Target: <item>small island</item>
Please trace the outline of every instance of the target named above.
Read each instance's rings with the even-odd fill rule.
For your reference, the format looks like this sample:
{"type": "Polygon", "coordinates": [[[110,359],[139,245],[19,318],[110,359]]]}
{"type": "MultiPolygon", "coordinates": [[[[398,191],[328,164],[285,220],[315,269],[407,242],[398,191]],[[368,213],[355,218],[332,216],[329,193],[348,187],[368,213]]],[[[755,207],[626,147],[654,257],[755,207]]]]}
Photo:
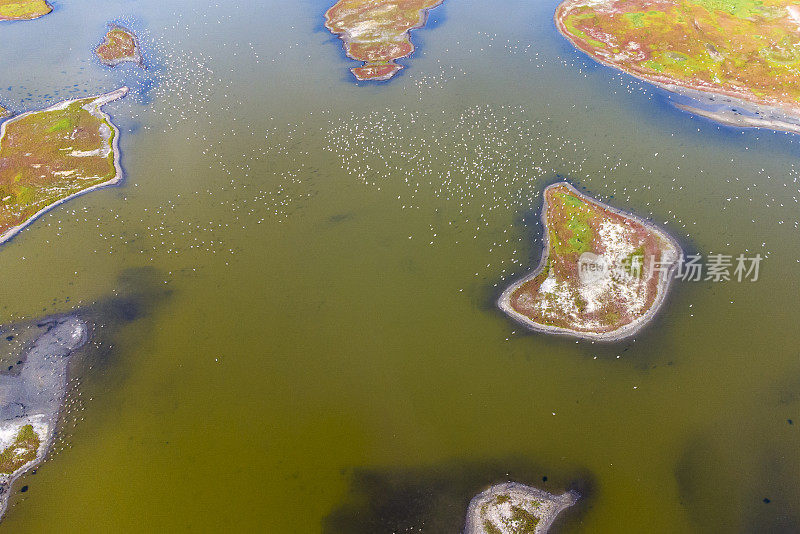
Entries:
{"type": "Polygon", "coordinates": [[[763,127],[800,132],[800,5],[788,0],[733,0],[726,2],[704,0],[566,0],[556,9],[555,22],[560,32],[576,47],[598,61],[668,90],[688,96],[698,101],[698,106],[684,104],[679,107],[728,124],[763,127]]]}
{"type": "Polygon", "coordinates": [[[48,14],[52,11],[52,7],[44,0],[0,0],[0,21],[8,21],[33,20],[48,14]]]}
{"type": "Polygon", "coordinates": [[[343,41],[346,53],[350,58],[364,62],[363,66],[352,68],[351,71],[358,80],[388,80],[403,68],[395,60],[409,55],[415,50],[409,35],[410,30],[423,27],[427,20],[428,11],[442,3],[443,0],[401,0],[394,2],[384,2],[373,0],[340,0],[324,14],[326,19],[325,26],[332,32],[338,34],[343,41]]]}
{"type": "Polygon", "coordinates": [[[5,108],[0,104],[0,120],[6,118],[12,114],[5,108]]]}
{"type": "Polygon", "coordinates": [[[615,341],[635,334],[654,316],[665,297],[682,253],[678,244],[662,230],[634,216],[612,208],[582,194],[567,182],[560,182],[545,188],[542,212],[544,251],[537,269],[505,290],[498,301],[499,307],[516,320],[536,331],[569,335],[590,340],[615,341]]]}
{"type": "Polygon", "coordinates": [[[45,319],[24,327],[21,334],[17,329],[3,329],[3,334],[8,340],[20,336],[26,337],[25,349],[13,357],[7,370],[0,372],[0,519],[5,512],[11,488],[15,480],[45,459],[54,438],[60,410],[66,394],[68,362],[71,354],[87,342],[89,331],[88,324],[76,316],[70,315],[45,319]]]}
{"type": "Polygon", "coordinates": [[[95,53],[99,60],[106,66],[113,67],[126,62],[131,62],[136,64],[140,67],[144,68],[143,58],[138,40],[135,34],[131,31],[121,26],[111,24],[103,42],[95,49],[95,53]]]}
{"type": "Polygon", "coordinates": [[[127,95],[128,89],[124,87],[104,95],[65,101],[43,110],[24,113],[0,124],[0,243],[6,241],[47,210],[75,196],[120,181],[122,174],[119,159],[118,138],[120,133],[108,115],[101,111],[101,106],[127,95]]]}
{"type": "Polygon", "coordinates": [[[473,498],[469,505],[464,534],[546,534],[558,514],[576,503],[580,496],[572,490],[561,495],[554,495],[542,490],[514,482],[509,482],[493,486],[473,498]]]}

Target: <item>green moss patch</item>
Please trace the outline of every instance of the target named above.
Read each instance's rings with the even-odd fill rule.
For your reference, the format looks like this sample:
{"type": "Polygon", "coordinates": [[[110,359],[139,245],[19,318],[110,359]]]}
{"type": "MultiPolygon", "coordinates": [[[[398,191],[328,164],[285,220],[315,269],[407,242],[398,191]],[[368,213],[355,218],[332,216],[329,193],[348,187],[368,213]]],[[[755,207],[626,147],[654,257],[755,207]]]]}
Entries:
{"type": "Polygon", "coordinates": [[[764,4],[761,0],[690,0],[690,3],[702,6],[710,12],[721,11],[732,15],[738,18],[748,18],[757,15],[761,15],[765,13],[764,4]]]}
{"type": "Polygon", "coordinates": [[[706,91],[732,93],[740,98],[769,105],[779,102],[796,108],[800,95],[800,34],[793,14],[800,6],[793,0],[663,0],[655,11],[647,0],[602,0],[596,3],[585,0],[564,0],[557,15],[564,31],[577,47],[600,60],[648,80],[661,82],[667,79],[678,85],[706,91]]]}
{"type": "Polygon", "coordinates": [[[27,463],[35,459],[40,445],[40,440],[38,436],[35,432],[31,424],[21,427],[12,444],[0,452],[0,473],[11,474],[27,463]]]}
{"type": "Polygon", "coordinates": [[[117,172],[114,144],[115,131],[113,125],[103,116],[94,115],[90,109],[95,97],[70,102],[66,106],[36,112],[13,118],[4,123],[6,130],[0,150],[0,197],[4,209],[0,210],[0,233],[20,224],[47,206],[76,193],[114,178],[117,172]]]}
{"type": "Polygon", "coordinates": [[[53,9],[43,0],[0,0],[0,19],[13,20],[27,20],[37,18],[50,13],[53,9]]]}
{"type": "Polygon", "coordinates": [[[541,518],[519,506],[512,505],[511,510],[511,523],[509,526],[513,534],[534,534],[536,528],[541,518]]]}
{"type": "Polygon", "coordinates": [[[55,132],[64,130],[71,129],[72,123],[70,117],[63,117],[62,119],[56,120],[52,126],[47,130],[50,132],[55,132]]]}
{"type": "Polygon", "coordinates": [[[583,200],[565,192],[559,192],[553,196],[558,205],[554,207],[553,212],[557,214],[557,221],[551,221],[551,236],[553,240],[555,250],[558,255],[579,254],[590,251],[593,238],[593,232],[588,222],[593,212],[583,200]]]}

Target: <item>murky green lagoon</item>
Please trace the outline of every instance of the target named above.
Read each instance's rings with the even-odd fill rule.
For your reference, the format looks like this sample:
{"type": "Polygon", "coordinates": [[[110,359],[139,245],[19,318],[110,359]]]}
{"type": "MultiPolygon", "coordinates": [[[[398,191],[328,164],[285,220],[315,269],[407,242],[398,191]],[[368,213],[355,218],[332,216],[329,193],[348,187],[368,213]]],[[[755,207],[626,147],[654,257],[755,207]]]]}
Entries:
{"type": "Polygon", "coordinates": [[[128,84],[134,93],[107,108],[121,129],[125,183],[84,196],[52,211],[0,249],[0,312],[4,323],[82,308],[96,317],[94,342],[76,363],[62,430],[50,460],[18,482],[2,530],[12,532],[246,531],[284,533],[459,532],[469,497],[491,483],[512,479],[555,492],[577,487],[585,497],[557,521],[562,533],[800,531],[800,273],[798,137],[725,128],[674,110],[665,94],[584,59],[557,34],[551,20],[556,1],[446,1],[413,38],[419,51],[390,83],[353,83],[340,44],[321,24],[327,2],[197,3],[58,0],[54,13],[37,21],[0,25],[0,102],[18,112],[128,84]],[[652,325],[631,340],[609,346],[528,333],[498,312],[493,302],[506,284],[535,266],[541,254],[540,191],[558,179],[569,179],[586,193],[661,224],[691,252],[764,255],[758,282],[678,282],[652,325]],[[141,35],[150,69],[105,69],[90,55],[110,20],[122,20],[141,35]]]}

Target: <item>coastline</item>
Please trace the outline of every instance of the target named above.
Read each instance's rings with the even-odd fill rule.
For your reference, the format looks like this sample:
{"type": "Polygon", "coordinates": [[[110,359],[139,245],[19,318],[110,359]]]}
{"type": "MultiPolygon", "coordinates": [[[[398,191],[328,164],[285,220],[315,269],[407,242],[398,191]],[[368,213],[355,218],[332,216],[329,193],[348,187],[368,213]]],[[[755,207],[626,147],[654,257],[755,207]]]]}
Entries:
{"type": "Polygon", "coordinates": [[[675,239],[663,230],[639,217],[608,205],[598,200],[589,197],[579,191],[570,182],[562,181],[550,185],[544,189],[542,211],[540,218],[543,226],[543,251],[539,262],[534,270],[513,282],[506,288],[498,299],[497,304],[500,309],[519,323],[534,331],[603,342],[616,342],[636,334],[650,322],[657,313],[664,301],[671,285],[674,273],[678,266],[678,259],[682,253],[682,249],[675,239]],[[598,205],[603,209],[633,221],[664,236],[677,253],[678,257],[667,270],[660,273],[655,297],[650,307],[642,316],[610,332],[601,333],[576,331],[568,328],[546,325],[538,323],[514,309],[511,303],[511,295],[522,285],[538,276],[546,267],[549,256],[550,247],[547,215],[548,205],[546,192],[551,188],[565,186],[580,198],[598,205]]]}
{"type": "Polygon", "coordinates": [[[536,534],[547,533],[557,516],[563,511],[572,506],[580,499],[580,495],[574,490],[566,492],[560,495],[555,495],[541,489],[516,482],[507,482],[492,486],[475,496],[468,505],[464,534],[482,534],[487,531],[481,521],[487,513],[486,508],[492,505],[500,495],[506,497],[515,505],[522,506],[525,501],[538,501],[543,509],[535,529],[536,534]]]}
{"type": "Polygon", "coordinates": [[[594,61],[604,66],[609,67],[667,91],[694,99],[701,103],[705,100],[717,98],[731,99],[736,108],[744,108],[755,114],[767,114],[774,118],[768,119],[736,120],[731,118],[736,112],[731,109],[720,111],[710,111],[683,105],[676,105],[677,108],[731,126],[765,128],[796,133],[800,133],[800,107],[793,108],[782,102],[760,99],[752,94],[739,91],[708,87],[698,84],[682,84],[670,77],[636,72],[612,63],[594,54],[570,33],[566,29],[562,21],[564,12],[573,0],[565,0],[557,6],[553,18],[557,29],[561,35],[571,43],[573,47],[586,55],[594,61]]]}
{"type": "MultiPolygon", "coordinates": [[[[61,204],[89,192],[118,183],[122,180],[123,174],[120,161],[119,141],[120,133],[118,128],[113,122],[108,114],[102,111],[102,106],[125,96],[129,92],[128,88],[124,86],[117,90],[98,96],[91,102],[84,107],[89,113],[110,125],[112,132],[111,146],[114,157],[115,176],[107,181],[69,195],[43,208],[18,225],[10,228],[0,235],[0,246],[12,238],[42,215],[61,204]]],[[[31,114],[59,109],[87,98],[81,98],[63,101],[42,110],[36,110],[27,112],[0,123],[0,148],[5,137],[7,125],[31,114]]]]}
{"type": "Polygon", "coordinates": [[[146,69],[146,68],[140,42],[134,32],[120,25],[113,23],[108,25],[109,29],[106,35],[113,30],[119,30],[124,32],[131,37],[134,43],[135,56],[106,60],[97,53],[97,49],[106,42],[106,37],[104,36],[103,42],[95,48],[94,52],[100,63],[105,66],[112,68],[124,63],[129,62],[134,63],[142,69],[146,69]]]}
{"type": "Polygon", "coordinates": [[[11,422],[16,423],[23,418],[23,424],[30,424],[35,421],[37,426],[46,428],[45,435],[41,437],[36,457],[18,468],[13,473],[0,475],[0,522],[4,516],[14,483],[28,471],[42,463],[46,458],[54,442],[67,388],[69,360],[73,352],[83,346],[89,340],[89,327],[86,322],[73,314],[43,319],[42,324],[52,323],[50,327],[32,341],[31,345],[20,354],[20,359],[24,361],[22,373],[17,377],[1,376],[0,390],[4,393],[4,403],[0,408],[3,413],[0,425],[11,422]],[[20,393],[13,387],[25,381],[24,373],[33,373],[36,380],[34,394],[27,390],[23,393],[28,396],[21,400],[12,395],[20,393]],[[7,414],[6,409],[11,404],[20,404],[23,410],[31,410],[39,413],[7,414]]]}
{"type": "Polygon", "coordinates": [[[706,91],[702,91],[686,88],[680,86],[654,83],[658,87],[675,94],[691,99],[695,105],[674,103],[675,107],[683,111],[712,120],[727,126],[742,128],[759,128],[792,133],[800,133],[800,111],[796,114],[792,114],[782,107],[757,104],[731,96],[706,91]]]}
{"type": "Polygon", "coordinates": [[[0,22],[7,22],[26,21],[35,20],[45,16],[53,12],[53,5],[47,0],[42,0],[48,11],[41,13],[35,14],[31,16],[23,17],[19,17],[9,18],[0,16],[0,22]]]}
{"type": "Polygon", "coordinates": [[[347,57],[365,64],[360,67],[354,67],[350,69],[358,81],[385,81],[390,79],[396,75],[404,66],[393,62],[399,59],[410,57],[415,52],[416,48],[411,38],[411,31],[423,28],[427,23],[430,11],[435,8],[440,6],[445,0],[438,0],[435,4],[419,10],[419,18],[417,24],[409,28],[400,35],[406,35],[412,49],[405,55],[394,58],[388,59],[386,65],[395,65],[398,67],[385,75],[374,77],[362,77],[355,73],[354,69],[367,67],[370,63],[366,60],[355,57],[350,53],[350,45],[353,41],[349,29],[342,33],[336,32],[330,25],[331,20],[329,13],[338,5],[338,1],[324,13],[325,21],[324,26],[332,33],[338,36],[343,42],[343,48],[347,57]]]}

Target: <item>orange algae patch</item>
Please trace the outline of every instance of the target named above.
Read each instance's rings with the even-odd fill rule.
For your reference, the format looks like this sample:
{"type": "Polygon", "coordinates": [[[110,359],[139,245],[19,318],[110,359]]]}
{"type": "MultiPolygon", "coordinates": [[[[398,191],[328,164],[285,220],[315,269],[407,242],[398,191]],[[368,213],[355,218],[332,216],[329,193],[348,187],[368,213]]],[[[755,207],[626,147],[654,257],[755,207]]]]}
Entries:
{"type": "Polygon", "coordinates": [[[26,113],[0,123],[0,242],[7,240],[48,209],[74,196],[120,180],[122,173],[118,162],[119,152],[117,147],[118,131],[109,118],[100,108],[105,104],[122,97],[128,92],[126,87],[105,95],[63,102],[44,110],[26,113]]]}
{"type": "Polygon", "coordinates": [[[132,62],[137,63],[142,66],[142,57],[140,47],[136,36],[129,30],[120,26],[112,25],[105,37],[103,43],[95,49],[95,53],[102,63],[112,67],[124,62],[132,62]]]}
{"type": "Polygon", "coordinates": [[[414,47],[410,40],[409,30],[425,26],[428,10],[441,4],[443,0],[340,0],[326,12],[326,27],[332,32],[338,34],[343,41],[346,53],[350,58],[364,62],[363,66],[350,69],[358,80],[383,80],[391,78],[403,67],[394,60],[410,55],[414,51],[414,47]]]}
{"type": "Polygon", "coordinates": [[[49,14],[52,10],[51,6],[44,0],[0,0],[0,21],[29,20],[35,19],[43,16],[49,14]]]}
{"type": "Polygon", "coordinates": [[[371,79],[378,80],[382,80],[391,78],[397,72],[401,69],[401,66],[393,63],[392,64],[382,65],[372,65],[361,67],[352,68],[351,70],[358,80],[363,80],[371,79]]]}
{"type": "Polygon", "coordinates": [[[800,112],[800,6],[786,0],[595,0],[566,0],[556,9],[555,20],[558,28],[576,47],[597,60],[647,81],[678,92],[682,88],[729,96],[757,105],[775,107],[796,115],[800,112]]]}
{"type": "Polygon", "coordinates": [[[580,193],[566,182],[552,185],[545,189],[543,215],[545,248],[541,262],[534,272],[513,284],[503,294],[497,304],[509,315],[532,329],[549,333],[566,334],[588,339],[612,341],[633,335],[651,319],[664,299],[681,254],[680,246],[660,229],[644,221],[603,204],[580,193]]]}

